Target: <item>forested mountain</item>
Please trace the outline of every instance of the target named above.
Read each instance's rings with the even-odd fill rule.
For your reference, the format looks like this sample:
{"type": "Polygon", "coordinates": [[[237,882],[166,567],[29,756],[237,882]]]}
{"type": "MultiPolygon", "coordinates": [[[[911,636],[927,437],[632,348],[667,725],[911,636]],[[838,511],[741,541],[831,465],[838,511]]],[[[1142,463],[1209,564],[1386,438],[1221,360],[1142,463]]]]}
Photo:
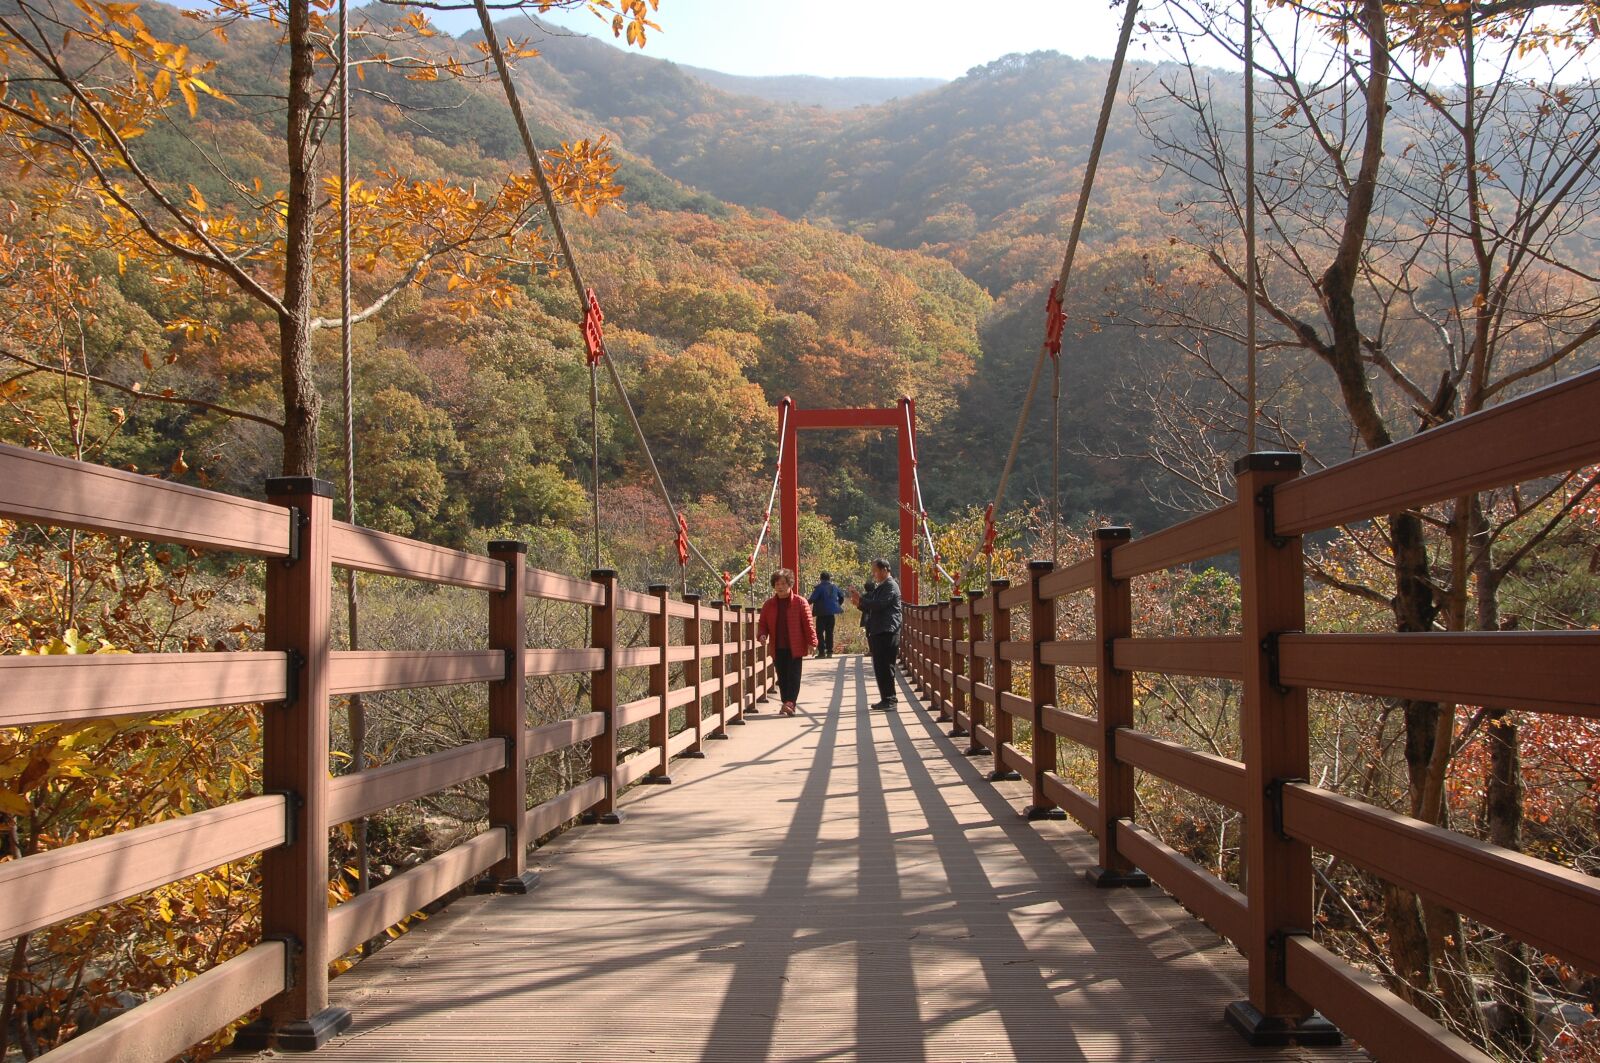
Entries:
{"type": "MultiPolygon", "coordinates": [[[[622,208],[571,223],[590,281],[603,295],[612,347],[674,488],[713,531],[706,546],[737,569],[775,446],[772,406],[787,393],[807,405],[892,404],[902,392],[918,395],[925,427],[935,434],[980,360],[978,329],[992,302],[980,288],[938,259],[722,202],[659,171],[628,144],[616,151],[622,208]]],[[[470,299],[471,275],[429,280],[403,292],[356,332],[356,432],[364,523],[457,544],[506,524],[544,526],[576,543],[586,494],[588,389],[573,301],[558,272],[531,273],[512,264],[509,286],[470,299]]],[[[269,321],[242,299],[212,301],[202,326],[174,328],[201,293],[203,278],[120,270],[110,251],[93,259],[98,324],[85,350],[92,373],[116,383],[203,401],[210,407],[144,402],[89,413],[107,439],[99,458],[140,468],[184,468],[183,477],[248,494],[277,469],[277,447],[270,431],[218,409],[273,415],[277,366],[269,321]]],[[[453,186],[491,188],[523,163],[514,126],[497,83],[416,79],[375,68],[362,81],[351,138],[355,173],[367,189],[401,189],[415,211],[453,186]]],[[[159,178],[215,213],[249,213],[252,182],[272,187],[286,180],[271,118],[231,104],[203,106],[194,120],[154,123],[137,141],[159,178]]],[[[572,106],[602,84],[622,92],[611,50],[581,38],[540,41],[566,62],[560,73],[546,58],[526,64],[527,100],[540,144],[603,135],[591,114],[572,106]]],[[[246,21],[222,39],[201,36],[193,48],[217,64],[219,88],[238,100],[282,91],[276,28],[246,21]]],[[[892,500],[855,486],[878,452],[849,436],[810,441],[806,456],[846,491],[828,496],[829,511],[860,529],[895,520],[892,500]]],[[[731,98],[658,61],[640,67],[641,74],[641,93],[683,108],[732,106],[731,98]]],[[[642,458],[607,393],[600,404],[603,477],[619,487],[637,482],[642,458]]],[[[648,506],[616,544],[666,555],[671,536],[648,506]]],[[[376,252],[354,278],[358,306],[382,292],[399,272],[376,252]]],[[[335,329],[317,339],[317,376],[324,396],[338,394],[335,329]]],[[[176,10],[148,3],[139,9],[151,35],[176,38],[189,32],[176,10]]],[[[8,237],[18,249],[48,238],[49,228],[14,212],[8,237]]],[[[320,467],[339,469],[343,442],[333,420],[322,436],[320,467]]],[[[8,440],[39,442],[48,427],[23,418],[0,429],[8,440]]],[[[331,311],[333,247],[323,246],[319,312],[331,311]]],[[[19,205],[45,185],[35,172],[15,191],[19,205]]],[[[468,57],[467,49],[443,38],[436,47],[468,57]]],[[[36,376],[16,379],[37,402],[36,376]]]]}
{"type": "MultiPolygon", "coordinates": [[[[768,99],[721,91],[686,67],[615,49],[597,40],[562,35],[523,68],[526,91],[614,133],[626,150],[641,155],[664,174],[719,199],[862,235],[880,246],[918,250],[950,262],[1000,301],[984,329],[972,387],[959,389],[962,417],[927,437],[926,453],[940,474],[929,478],[930,501],[940,509],[977,503],[992,490],[1042,326],[1044,297],[1057,266],[1094,129],[1109,64],[1047,52],[1004,57],[920,94],[846,112],[777,104],[768,99]]],[[[1104,257],[1094,274],[1123,293],[1107,307],[1104,293],[1080,286],[1075,310],[1081,324],[1063,440],[1079,457],[1064,464],[1063,482],[1074,513],[1096,509],[1148,527],[1172,518],[1150,498],[1161,471],[1134,459],[1142,447],[1137,412],[1119,406],[1119,375],[1140,337],[1130,329],[1101,329],[1106,311],[1127,322],[1146,264],[1135,251],[1162,229],[1161,172],[1125,103],[1109,136],[1085,236],[1086,257],[1104,257]]],[[[1042,402],[1022,447],[1021,498],[1048,496],[1048,414],[1042,402]]],[[[1133,63],[1129,82],[1146,88],[1165,71],[1133,63]]],[[[859,491],[827,499],[835,517],[862,503],[859,491]]],[[[529,19],[522,23],[531,37],[548,31],[529,19]]]]}
{"type": "MultiPolygon", "coordinates": [[[[846,113],[776,104],[759,93],[735,94],[685,68],[644,55],[626,54],[596,40],[562,35],[525,68],[529,88],[615,132],[625,146],[649,158],[662,172],[723,199],[856,231],[886,246],[912,248],[930,244],[954,257],[976,246],[969,274],[983,274],[1005,241],[1034,236],[1061,237],[1060,211],[1086,160],[1109,66],[1106,61],[1073,59],[1055,52],[1008,56],[971,70],[961,79],[903,98],[846,113]]],[[[1097,241],[1136,229],[1136,220],[1155,204],[1149,187],[1157,168],[1131,114],[1123,108],[1109,135],[1101,177],[1105,191],[1091,231],[1097,241]]],[[[1145,85],[1161,71],[1135,62],[1127,75],[1134,85],[1145,85]]],[[[549,31],[533,20],[513,20],[534,37],[549,31]]],[[[1006,278],[997,273],[987,285],[998,295],[1006,278]]]]}
{"type": "Polygon", "coordinates": [[[944,83],[942,79],[911,77],[824,77],[809,75],[750,76],[730,74],[679,63],[681,69],[711,86],[736,95],[752,96],[778,103],[818,106],[833,109],[847,109],[878,104],[936,88],[944,83]]]}
{"type": "MultiPolygon", "coordinates": [[[[786,104],[713,86],[771,87],[718,78],[524,18],[508,19],[501,32],[540,51],[518,63],[518,77],[540,144],[609,136],[628,218],[602,214],[574,228],[612,321],[639,354],[630,374],[688,352],[723,360],[681,381],[720,392],[748,414],[734,437],[681,440],[688,452],[721,452],[730,439],[771,447],[755,411],[790,393],[805,404],[865,404],[911,391],[923,412],[928,499],[938,513],[980,504],[991,492],[1043,325],[1043,306],[1088,151],[1108,64],[1048,52],[1003,57],[925,92],[847,111],[786,104]]],[[[1168,468],[1142,459],[1152,449],[1150,412],[1185,353],[1157,337],[1153,294],[1198,263],[1188,249],[1196,220],[1171,217],[1187,188],[1151,140],[1174,109],[1161,90],[1177,71],[1134,63],[1110,133],[1087,226],[1065,357],[1063,490],[1067,515],[1095,512],[1149,528],[1173,518],[1155,499],[1183,492],[1168,468]]],[[[450,464],[475,415],[440,398],[437,365],[474,357],[470,339],[533,327],[554,350],[573,342],[570,306],[555,278],[520,277],[509,303],[484,305],[482,318],[423,346],[412,315],[458,314],[459,291],[426,281],[360,329],[358,345],[401,353],[416,367],[403,386],[410,417],[437,421],[443,433],[426,492],[373,509],[398,529],[452,528],[450,537],[512,519],[552,520],[575,511],[587,445],[577,425],[531,433],[525,444],[543,503],[486,495],[450,464]]],[[[357,175],[372,184],[472,185],[500,181],[520,165],[520,148],[506,104],[492,80],[422,78],[375,63],[361,83],[351,137],[357,175]]],[[[224,210],[252,210],[240,189],[285,181],[272,121],[236,104],[205,104],[194,119],[153,122],[138,143],[157,177],[224,210]]],[[[217,372],[242,356],[220,350],[263,323],[244,304],[209,337],[160,331],[183,316],[171,293],[125,275],[106,278],[176,362],[160,372],[163,385],[222,405],[271,408],[271,374],[217,372]]],[[[244,490],[273,467],[273,448],[256,426],[179,408],[143,411],[112,445],[120,461],[164,465],[180,452],[217,482],[244,490]]],[[[803,457],[821,512],[854,535],[894,514],[884,496],[894,457],[881,440],[837,435],[808,440],[803,457]]],[[[217,64],[221,86],[235,101],[269,96],[283,75],[276,28],[246,21],[223,38],[190,34],[194,51],[217,64]]],[[[1303,413],[1300,435],[1335,456],[1350,449],[1337,420],[1318,420],[1334,377],[1291,373],[1303,413]]],[[[1047,497],[1051,442],[1048,403],[1042,397],[1023,442],[1015,498],[1047,497]]],[[[148,3],[139,7],[153,35],[179,37],[189,32],[176,10],[148,3]]],[[[1185,381],[1185,402],[1201,408],[1233,401],[1223,380],[1185,381]]],[[[429,42],[429,47],[471,63],[478,35],[429,42]]],[[[606,456],[609,473],[625,475],[638,457],[618,438],[606,456]]],[[[1237,292],[1211,288],[1209,312],[1243,315],[1237,292]]],[[[358,297],[382,290],[395,268],[357,275],[358,297]]],[[[759,495],[757,461],[733,477],[734,493],[759,495]]],[[[1227,108],[1238,83],[1201,73],[1209,91],[1227,108]]],[[[733,470],[678,474],[696,491],[733,470]]],[[[119,366],[108,342],[105,375],[132,378],[139,366],[119,366]]],[[[582,409],[548,396],[528,400],[528,409],[582,409]]],[[[618,410],[605,408],[602,437],[613,439],[618,410]]],[[[660,378],[661,403],[677,402],[670,376],[660,378]]],[[[323,439],[325,463],[340,452],[332,436],[323,439]]],[[[324,392],[337,381],[323,351],[324,392]]],[[[647,420],[658,388],[640,393],[647,420]]],[[[545,390],[552,378],[538,371],[527,384],[545,390]]]]}

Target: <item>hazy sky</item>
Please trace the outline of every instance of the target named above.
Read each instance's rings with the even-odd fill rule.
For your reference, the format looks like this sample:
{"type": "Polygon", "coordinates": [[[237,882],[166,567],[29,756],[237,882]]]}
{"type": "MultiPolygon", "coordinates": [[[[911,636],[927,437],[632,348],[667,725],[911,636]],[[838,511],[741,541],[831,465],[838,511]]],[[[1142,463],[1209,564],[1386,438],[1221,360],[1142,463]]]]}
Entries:
{"type": "MultiPolygon", "coordinates": [[[[734,74],[957,78],[972,68],[1010,53],[1053,50],[1078,58],[1110,58],[1114,53],[1123,10],[1104,0],[1024,0],[1001,3],[978,0],[662,0],[655,19],[662,29],[652,33],[643,54],[734,74]]],[[[616,44],[607,24],[583,9],[549,12],[546,20],[616,44]]],[[[1131,58],[1158,62],[1180,57],[1174,45],[1136,31],[1131,58]]],[[[1208,41],[1191,42],[1191,58],[1200,64],[1241,70],[1242,64],[1208,41]]],[[[1279,29],[1279,40],[1289,41],[1293,15],[1257,0],[1257,16],[1279,29]]],[[[477,26],[471,11],[431,14],[441,28],[456,33],[477,26]]],[[[1563,80],[1600,73],[1599,52],[1565,69],[1563,80]]],[[[1513,67],[1534,77],[1549,65],[1533,56],[1513,67]]],[[[1460,80],[1445,66],[1428,72],[1446,83],[1460,80]]],[[[1483,76],[1494,77],[1499,71],[1486,68],[1483,76]]]]}
{"type": "MultiPolygon", "coordinates": [[[[651,34],[644,54],[736,74],[765,75],[802,73],[826,76],[910,76],[952,78],[1008,53],[1051,49],[1078,57],[1110,57],[1114,52],[1122,12],[1102,0],[1041,0],[993,5],[961,0],[662,0],[656,19],[662,31],[651,34]]],[[[546,15],[550,21],[610,40],[609,27],[584,10],[546,15]]],[[[441,27],[458,32],[476,22],[469,14],[465,21],[433,15],[441,27]]]]}

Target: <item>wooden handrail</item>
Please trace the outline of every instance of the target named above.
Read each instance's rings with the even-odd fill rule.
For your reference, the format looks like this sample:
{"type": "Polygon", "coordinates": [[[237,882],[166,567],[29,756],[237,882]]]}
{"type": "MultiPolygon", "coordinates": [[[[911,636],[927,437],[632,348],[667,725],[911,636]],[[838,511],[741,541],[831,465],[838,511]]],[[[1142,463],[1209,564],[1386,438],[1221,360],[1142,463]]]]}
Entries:
{"type": "Polygon", "coordinates": [[[282,559],[267,567],[267,650],[246,652],[18,657],[0,658],[0,726],[55,724],[222,705],[263,703],[265,795],[0,864],[0,933],[12,937],[239,858],[263,852],[264,943],[51,1053],[50,1059],[170,1058],[260,1004],[264,1017],[240,1033],[241,1046],[311,1048],[349,1021],[327,1002],[327,963],[468,881],[508,892],[528,889],[527,848],[585,812],[614,819],[617,795],[632,781],[670,781],[665,768],[675,756],[702,756],[701,739],[719,736],[773,686],[772,662],[756,643],[753,611],[670,599],[662,586],[645,595],[619,587],[608,572],[580,579],[526,567],[523,544],[497,540],[486,557],[333,521],[329,485],[308,478],[273,481],[265,504],[9,447],[0,447],[0,516],[282,559]],[[337,695],[483,682],[490,692],[489,734],[462,746],[336,778],[327,776],[330,699],[337,695]],[[488,780],[490,829],[331,910],[325,902],[329,828],[482,777],[488,780]],[[330,639],[331,590],[336,567],[487,592],[490,644],[471,650],[334,650],[330,639]],[[598,622],[590,647],[528,648],[524,632],[528,598],[586,606],[598,622]],[[526,677],[590,673],[592,710],[532,729],[525,725],[526,677]],[[526,763],[589,742],[596,774],[554,798],[527,809],[526,763]],[[651,646],[616,647],[615,618],[620,609],[651,615],[651,646]],[[652,695],[625,705],[615,704],[617,672],[646,666],[652,673],[652,695]],[[629,722],[650,720],[648,748],[618,763],[615,732],[629,722]],[[703,698],[717,698],[716,714],[702,718],[703,698]],[[672,664],[684,664],[681,686],[670,685],[672,664]],[[704,660],[713,661],[714,680],[701,678],[704,660]],[[713,624],[713,638],[702,640],[701,621],[713,624]],[[682,727],[673,733],[673,711],[683,710],[682,727]],[[671,638],[673,618],[682,620],[681,638],[671,638]]]}
{"type": "Polygon", "coordinates": [[[1307,774],[1306,690],[1317,689],[1600,718],[1600,634],[1591,631],[1302,634],[1305,591],[1300,534],[1600,462],[1599,370],[1301,479],[1296,455],[1257,455],[1240,462],[1236,502],[1143,538],[1106,528],[1091,555],[1034,579],[1034,617],[1026,638],[1011,638],[1010,611],[1029,602],[1028,588],[994,584],[953,614],[970,618],[965,640],[954,636],[944,604],[909,607],[903,654],[911,679],[940,708],[948,681],[967,696],[951,734],[971,732],[967,755],[995,752],[994,780],[1024,776],[1032,780],[1030,814],[1051,803],[1082,821],[1099,838],[1101,884],[1138,885],[1146,872],[1247,954],[1250,973],[1249,1007],[1232,1008],[1240,1026],[1251,1027],[1253,1015],[1300,1017],[1319,1007],[1382,1057],[1483,1061],[1486,1057],[1362,974],[1295,932],[1312,925],[1309,853],[1313,845],[1588,969],[1600,969],[1600,886],[1593,877],[1297,782],[1307,774]],[[1134,632],[1128,602],[1129,579],[1237,550],[1245,618],[1240,634],[1147,637],[1134,632]],[[1133,771],[1145,771],[1245,815],[1248,897],[1133,823],[1133,771]],[[1136,672],[1243,682],[1242,761],[1200,752],[1133,729],[1131,677],[1136,672]],[[1042,665],[1096,668],[1096,717],[1045,704],[1055,681],[1042,665]],[[1080,794],[1051,770],[1056,739],[1065,738],[1098,755],[1098,793],[1080,794]],[[1086,589],[1094,592],[1095,631],[1062,634],[1037,602],[1086,589]],[[1013,744],[1012,720],[1034,718],[1034,756],[1013,744]],[[1028,699],[1010,689],[1013,662],[1032,667],[1028,699]]]}
{"type": "Polygon", "coordinates": [[[9,445],[0,444],[0,518],[210,549],[272,557],[286,557],[291,551],[291,523],[280,507],[9,445]]]}

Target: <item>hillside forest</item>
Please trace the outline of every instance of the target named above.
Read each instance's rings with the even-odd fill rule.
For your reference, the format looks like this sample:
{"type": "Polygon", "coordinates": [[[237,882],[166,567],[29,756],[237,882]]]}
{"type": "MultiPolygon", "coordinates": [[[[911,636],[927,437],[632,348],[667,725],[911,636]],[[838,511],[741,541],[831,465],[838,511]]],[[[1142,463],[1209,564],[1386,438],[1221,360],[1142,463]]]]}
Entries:
{"type": "MultiPolygon", "coordinates": [[[[999,57],[952,81],[730,77],[652,57],[677,0],[528,0],[496,23],[586,279],[604,305],[606,347],[707,567],[680,569],[672,526],[624,408],[604,380],[592,391],[577,302],[481,33],[444,34],[422,8],[379,2],[352,11],[350,113],[337,114],[334,8],[322,0],[206,0],[178,8],[150,0],[0,0],[0,441],[255,498],[275,475],[353,476],[355,507],[337,518],[478,553],[493,539],[527,541],[531,565],[721,594],[717,573],[744,569],[771,490],[779,399],[810,407],[917,405],[924,498],[942,558],[972,555],[1033,366],[1110,64],[1051,51],[999,57]],[[343,376],[339,270],[340,118],[350,139],[351,377],[343,376]],[[595,11],[595,38],[539,19],[556,7],[595,11]]],[[[1033,405],[999,524],[993,576],[1017,579],[1057,538],[1071,561],[1105,523],[1149,532],[1228,501],[1247,433],[1320,469],[1600,366],[1600,95],[1593,77],[1600,2],[1304,0],[1255,25],[1256,172],[1243,173],[1243,38],[1236,3],[1163,0],[1146,6],[1102,157],[1065,311],[1059,485],[1048,395],[1033,405]],[[1253,186],[1258,239],[1258,400],[1246,399],[1244,201],[1253,186]],[[1227,71],[1187,62],[1198,47],[1235,58],[1227,71]]],[[[1309,542],[1308,625],[1323,631],[1560,630],[1600,628],[1600,467],[1344,528],[1309,542]]],[[[1600,872],[1600,722],[1465,705],[1317,695],[1312,738],[1320,785],[1594,875],[1600,872]]],[[[1318,858],[1318,937],[1498,1059],[1600,1059],[1600,972],[1585,972],[1336,860],[1318,858]]],[[[210,652],[261,645],[260,566],[108,537],[0,521],[0,653],[210,652]]],[[[260,777],[259,712],[249,707],[0,731],[0,861],[237,799],[260,777]]],[[[1,945],[0,1063],[30,1058],[245,948],[258,921],[253,861],[239,862],[1,945]]],[[[866,560],[898,551],[893,435],[809,433],[801,449],[803,567],[859,581],[866,560]]],[[[486,821],[483,787],[473,783],[342,829],[328,889],[337,899],[417,864],[486,821]]],[[[482,736],[483,692],[451,688],[367,697],[362,740],[339,712],[334,772],[422,755],[482,736]]],[[[362,577],[359,644],[373,648],[476,648],[484,638],[468,594],[362,577]]],[[[1220,635],[1238,623],[1237,568],[1223,558],[1139,581],[1134,604],[1142,631],[1220,635]]],[[[1222,756],[1238,756],[1237,683],[1149,677],[1138,689],[1140,728],[1222,756]]],[[[1141,777],[1140,814],[1167,843],[1238,885],[1239,815],[1141,777]]],[[[560,719],[588,694],[580,680],[529,686],[530,723],[560,719]]],[[[553,607],[529,620],[545,646],[583,639],[580,611],[553,607]]],[[[588,765],[581,751],[540,768],[533,799],[563,791],[588,765]]],[[[758,593],[779,554],[770,535],[739,600],[758,593]]],[[[1093,679],[1062,669],[1062,706],[1093,699],[1093,679]]],[[[920,556],[926,588],[953,591],[920,556]]]]}

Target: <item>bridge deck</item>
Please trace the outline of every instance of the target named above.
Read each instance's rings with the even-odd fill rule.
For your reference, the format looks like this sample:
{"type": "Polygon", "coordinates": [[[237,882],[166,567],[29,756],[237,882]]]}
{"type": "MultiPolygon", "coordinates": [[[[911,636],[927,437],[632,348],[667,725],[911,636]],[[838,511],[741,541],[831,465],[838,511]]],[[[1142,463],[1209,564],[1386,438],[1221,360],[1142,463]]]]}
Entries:
{"type": "Polygon", "coordinates": [[[314,1056],[321,1063],[391,1060],[1008,1060],[1306,1060],[1366,1058],[1354,1050],[1249,1050],[1221,1020],[1224,1004],[1241,996],[1243,960],[1158,891],[1096,891],[1081,881],[1093,859],[1092,839],[1068,823],[1027,824],[1014,812],[1024,801],[1020,784],[975,785],[989,761],[963,759],[912,697],[895,716],[866,711],[870,681],[859,657],[810,662],[799,718],[758,715],[703,760],[674,763],[674,786],[637,788],[625,802],[625,824],[576,828],[535,854],[544,882],[527,897],[465,898],[334,983],[334,1001],[354,1009],[354,1027],[314,1056]]]}

